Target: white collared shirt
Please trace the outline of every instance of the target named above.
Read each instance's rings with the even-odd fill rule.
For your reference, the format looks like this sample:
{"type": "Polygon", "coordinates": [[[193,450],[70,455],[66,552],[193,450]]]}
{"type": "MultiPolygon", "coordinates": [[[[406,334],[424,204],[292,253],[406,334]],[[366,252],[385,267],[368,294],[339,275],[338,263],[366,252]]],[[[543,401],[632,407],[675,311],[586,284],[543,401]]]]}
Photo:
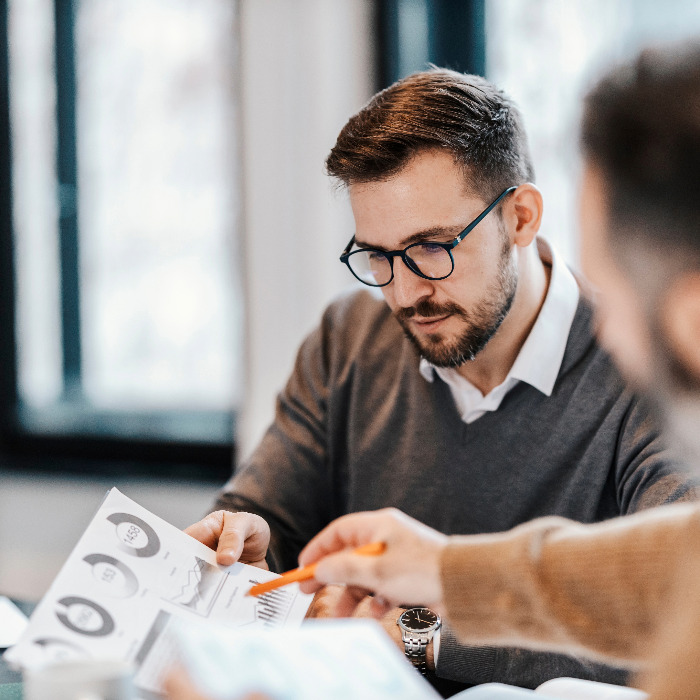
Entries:
{"type": "Polygon", "coordinates": [[[561,366],[570,330],[579,301],[579,288],[574,276],[554,249],[545,239],[537,237],[538,254],[544,263],[551,263],[551,273],[548,291],[541,309],[531,330],[504,382],[493,389],[485,396],[476,387],[453,368],[438,368],[422,357],[419,367],[422,376],[431,383],[435,373],[449,386],[462,420],[469,425],[488,412],[497,410],[506,394],[520,382],[526,382],[547,396],[551,395],[561,366]]]}

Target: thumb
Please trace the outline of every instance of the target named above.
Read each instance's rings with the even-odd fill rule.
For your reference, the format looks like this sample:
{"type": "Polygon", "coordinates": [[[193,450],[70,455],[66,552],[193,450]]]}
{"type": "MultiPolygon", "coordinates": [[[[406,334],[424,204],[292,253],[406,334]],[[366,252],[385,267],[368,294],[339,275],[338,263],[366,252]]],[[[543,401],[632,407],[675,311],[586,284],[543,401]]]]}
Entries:
{"type": "Polygon", "coordinates": [[[229,565],[234,563],[240,559],[245,563],[257,563],[264,559],[269,542],[269,528],[264,520],[257,515],[243,512],[233,513],[225,512],[217,548],[217,559],[220,564],[229,565]]]}
{"type": "Polygon", "coordinates": [[[360,586],[371,589],[376,583],[376,577],[375,571],[377,557],[370,557],[357,554],[348,551],[344,551],[326,556],[317,562],[314,577],[318,582],[326,584],[333,583],[360,586]]]}

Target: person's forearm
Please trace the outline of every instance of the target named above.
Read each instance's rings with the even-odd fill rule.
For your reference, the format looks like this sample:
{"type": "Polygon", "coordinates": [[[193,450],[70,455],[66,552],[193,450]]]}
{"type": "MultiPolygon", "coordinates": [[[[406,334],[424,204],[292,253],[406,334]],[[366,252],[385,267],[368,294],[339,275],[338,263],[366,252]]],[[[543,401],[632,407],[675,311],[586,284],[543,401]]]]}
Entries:
{"type": "Polygon", "coordinates": [[[649,637],[656,628],[674,578],[683,561],[683,554],[690,539],[700,536],[700,515],[696,504],[678,504],[595,525],[581,525],[559,518],[544,518],[500,534],[452,538],[442,557],[441,567],[446,617],[465,643],[507,645],[576,653],[623,662],[638,662],[647,658],[649,637]]]}

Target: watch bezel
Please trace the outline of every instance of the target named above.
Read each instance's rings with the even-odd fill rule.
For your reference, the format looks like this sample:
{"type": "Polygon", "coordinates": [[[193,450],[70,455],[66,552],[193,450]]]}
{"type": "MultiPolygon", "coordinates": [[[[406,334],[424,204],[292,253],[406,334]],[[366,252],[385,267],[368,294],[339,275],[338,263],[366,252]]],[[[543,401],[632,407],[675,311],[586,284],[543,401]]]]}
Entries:
{"type": "Polygon", "coordinates": [[[439,614],[429,608],[422,606],[416,606],[411,608],[404,610],[398,618],[397,623],[402,630],[410,633],[424,635],[436,631],[441,625],[441,619],[439,614]],[[425,610],[434,615],[436,619],[434,623],[427,627],[419,628],[408,626],[403,619],[407,614],[418,610],[425,610]]]}

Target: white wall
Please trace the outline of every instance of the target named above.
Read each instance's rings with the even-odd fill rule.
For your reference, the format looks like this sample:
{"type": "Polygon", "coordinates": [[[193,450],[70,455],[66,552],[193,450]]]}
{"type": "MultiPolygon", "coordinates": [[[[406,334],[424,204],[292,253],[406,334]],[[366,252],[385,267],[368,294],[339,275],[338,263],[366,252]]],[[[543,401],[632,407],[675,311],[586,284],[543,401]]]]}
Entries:
{"type": "Polygon", "coordinates": [[[326,303],[351,282],[351,277],[338,258],[354,230],[346,195],[336,193],[324,171],[324,161],[345,121],[367,101],[375,86],[371,66],[370,0],[241,0],[241,82],[244,214],[241,229],[243,234],[247,320],[246,337],[247,370],[243,420],[237,436],[241,455],[247,453],[257,442],[272,417],[275,397],[289,374],[299,342],[315,326],[326,303]]]}
{"type": "Polygon", "coordinates": [[[49,476],[0,472],[0,593],[35,602],[43,595],[99,506],[107,491],[114,485],[129,497],[167,521],[182,528],[198,520],[211,509],[216,489],[212,484],[177,483],[149,480],[49,476]]]}

